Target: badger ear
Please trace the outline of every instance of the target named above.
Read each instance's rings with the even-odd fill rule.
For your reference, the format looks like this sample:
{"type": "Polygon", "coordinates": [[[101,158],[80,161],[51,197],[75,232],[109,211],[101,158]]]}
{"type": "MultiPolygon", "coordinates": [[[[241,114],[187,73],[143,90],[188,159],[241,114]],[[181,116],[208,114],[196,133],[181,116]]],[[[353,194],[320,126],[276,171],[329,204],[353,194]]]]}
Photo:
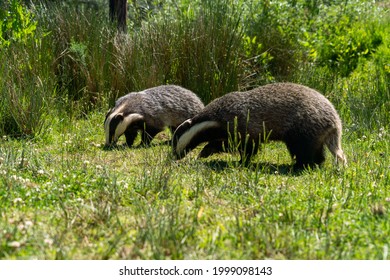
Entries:
{"type": "Polygon", "coordinates": [[[188,119],[186,120],[180,125],[181,129],[185,130],[192,126],[192,119],[188,119]]]}
{"type": "Polygon", "coordinates": [[[192,119],[188,119],[186,120],[178,126],[174,133],[175,137],[178,138],[192,126],[192,119]]]}
{"type": "Polygon", "coordinates": [[[123,113],[119,113],[113,117],[113,120],[119,121],[123,121],[124,118],[123,113]]]}
{"type": "Polygon", "coordinates": [[[192,123],[192,119],[187,119],[177,127],[173,134],[172,139],[172,143],[171,143],[173,147],[177,147],[176,146],[178,140],[182,135],[184,133],[191,127],[192,123]]]}

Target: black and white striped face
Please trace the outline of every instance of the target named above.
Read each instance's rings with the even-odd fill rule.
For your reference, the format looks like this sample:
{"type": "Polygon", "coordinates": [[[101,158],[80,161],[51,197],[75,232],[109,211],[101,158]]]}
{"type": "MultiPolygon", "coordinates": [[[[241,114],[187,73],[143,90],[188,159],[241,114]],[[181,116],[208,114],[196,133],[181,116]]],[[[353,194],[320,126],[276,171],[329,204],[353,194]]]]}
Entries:
{"type": "Polygon", "coordinates": [[[216,121],[206,121],[198,123],[193,125],[191,120],[187,120],[180,125],[176,130],[173,137],[173,152],[176,159],[181,159],[191,150],[201,143],[216,140],[220,137],[221,132],[219,128],[221,128],[220,123],[216,121]]]}
{"type": "Polygon", "coordinates": [[[106,118],[104,123],[105,135],[105,145],[108,146],[115,144],[118,140],[120,136],[124,134],[129,125],[135,122],[143,119],[142,115],[136,113],[125,116],[122,111],[124,106],[122,106],[113,109],[107,113],[106,118]]]}

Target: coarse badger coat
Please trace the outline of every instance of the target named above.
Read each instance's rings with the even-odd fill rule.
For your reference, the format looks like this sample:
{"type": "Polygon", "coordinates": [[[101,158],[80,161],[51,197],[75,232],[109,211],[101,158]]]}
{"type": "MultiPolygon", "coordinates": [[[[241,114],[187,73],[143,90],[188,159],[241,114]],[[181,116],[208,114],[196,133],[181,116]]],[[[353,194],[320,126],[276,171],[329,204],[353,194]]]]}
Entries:
{"type": "Polygon", "coordinates": [[[204,107],[202,101],[191,91],[176,85],[164,85],[155,87],[139,92],[133,92],[119,98],[116,102],[114,107],[107,112],[104,123],[105,135],[105,145],[108,146],[115,144],[123,133],[126,138],[126,142],[128,146],[132,145],[140,129],[142,132],[142,143],[149,144],[156,134],[162,131],[165,127],[169,127],[172,131],[185,120],[192,117],[201,111],[204,107]]]}
{"type": "Polygon", "coordinates": [[[200,156],[205,157],[215,152],[222,151],[222,147],[228,145],[229,134],[231,139],[239,139],[240,145],[241,161],[247,163],[252,155],[256,153],[259,147],[259,143],[265,140],[277,140],[285,143],[292,157],[296,161],[295,166],[299,168],[323,163],[325,159],[324,152],[324,144],[338,160],[346,164],[346,158],[341,148],[342,125],[339,116],[330,101],[315,90],[302,85],[290,83],[276,83],[259,87],[246,92],[233,92],[225,95],[211,102],[197,115],[181,124],[176,130],[173,136],[173,154],[178,159],[183,157],[202,142],[209,142],[202,151],[200,156]]]}

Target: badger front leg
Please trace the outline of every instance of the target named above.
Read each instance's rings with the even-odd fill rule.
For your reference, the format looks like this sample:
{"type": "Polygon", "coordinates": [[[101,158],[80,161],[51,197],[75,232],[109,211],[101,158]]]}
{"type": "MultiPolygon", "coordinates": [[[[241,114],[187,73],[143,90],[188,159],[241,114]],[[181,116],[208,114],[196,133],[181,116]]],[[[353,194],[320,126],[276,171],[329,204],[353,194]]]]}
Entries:
{"type": "Polygon", "coordinates": [[[211,141],[206,145],[203,148],[199,155],[199,158],[206,158],[214,154],[224,152],[227,147],[227,141],[226,141],[220,140],[222,141],[211,141]]]}
{"type": "Polygon", "coordinates": [[[132,146],[137,135],[138,131],[134,129],[129,129],[129,128],[125,131],[124,135],[125,133],[126,143],[128,147],[131,147],[132,146]]]}
{"type": "Polygon", "coordinates": [[[148,127],[144,126],[146,127],[142,130],[142,136],[141,140],[143,145],[148,146],[150,145],[150,143],[156,135],[157,134],[162,130],[154,127],[148,127]]]}

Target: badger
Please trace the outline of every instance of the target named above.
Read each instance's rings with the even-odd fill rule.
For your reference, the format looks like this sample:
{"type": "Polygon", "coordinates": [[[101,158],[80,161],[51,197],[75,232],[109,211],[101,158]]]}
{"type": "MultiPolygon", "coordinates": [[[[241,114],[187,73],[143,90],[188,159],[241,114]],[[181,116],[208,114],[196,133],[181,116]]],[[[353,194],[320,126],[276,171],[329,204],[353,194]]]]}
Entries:
{"type": "Polygon", "coordinates": [[[291,83],[273,83],[244,92],[232,92],[214,100],[210,103],[199,113],[181,124],[174,133],[172,141],[173,154],[176,159],[180,159],[201,143],[208,142],[201,152],[199,157],[206,157],[214,153],[223,151],[234,142],[241,155],[241,162],[248,163],[251,157],[258,151],[260,143],[268,140],[281,141],[285,143],[290,154],[295,162],[294,167],[299,168],[320,165],[325,161],[324,146],[326,145],[337,161],[346,164],[346,158],[341,148],[342,123],[339,116],[331,102],[315,90],[302,85],[291,83]]]}
{"type": "Polygon", "coordinates": [[[133,92],[121,97],[115,102],[115,106],[109,110],[106,115],[104,123],[105,135],[105,148],[116,144],[120,136],[124,134],[126,138],[126,144],[131,147],[137,135],[138,131],[142,131],[142,143],[148,145],[157,133],[161,132],[164,128],[169,127],[173,133],[177,126],[187,119],[191,118],[203,109],[204,105],[197,95],[191,91],[176,85],[165,85],[155,87],[138,92],[133,92]]]}

